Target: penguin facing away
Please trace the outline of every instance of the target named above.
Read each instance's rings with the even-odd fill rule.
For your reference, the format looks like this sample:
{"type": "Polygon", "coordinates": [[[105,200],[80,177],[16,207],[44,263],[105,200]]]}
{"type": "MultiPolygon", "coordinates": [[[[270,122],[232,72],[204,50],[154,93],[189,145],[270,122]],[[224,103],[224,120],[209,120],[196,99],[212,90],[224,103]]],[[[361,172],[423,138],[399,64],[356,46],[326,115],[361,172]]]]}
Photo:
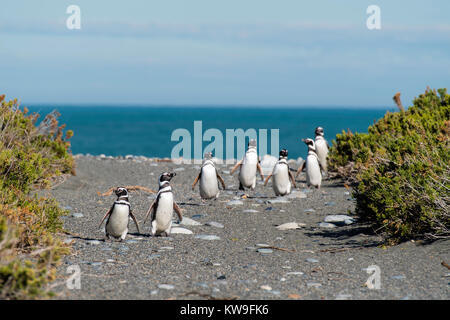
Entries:
{"type": "Polygon", "coordinates": [[[128,189],[120,187],[114,190],[114,191],[117,196],[117,199],[109,210],[104,216],[101,221],[99,227],[102,225],[103,221],[107,218],[105,229],[105,235],[107,239],[110,239],[110,235],[114,238],[120,238],[120,242],[125,239],[128,232],[129,218],[132,218],[136,226],[139,233],[140,233],[138,222],[132,212],[131,207],[129,202],[128,189]]]}
{"type": "Polygon", "coordinates": [[[316,153],[315,141],[309,138],[301,140],[308,146],[308,153],[306,161],[304,161],[301,167],[297,170],[296,177],[304,169],[306,169],[306,178],[307,186],[313,186],[320,189],[322,177],[321,170],[321,166],[318,157],[316,153]]]}
{"type": "Polygon", "coordinates": [[[282,149],[279,154],[279,160],[275,165],[272,172],[266,179],[264,185],[267,185],[268,181],[272,176],[272,186],[276,196],[282,196],[290,194],[292,186],[296,187],[295,180],[291,172],[290,171],[289,166],[287,162],[288,150],[282,149]]]}
{"type": "Polygon", "coordinates": [[[151,215],[151,233],[153,236],[162,235],[169,236],[171,231],[173,211],[177,213],[180,222],[182,219],[182,212],[180,208],[173,199],[172,189],[170,185],[170,180],[177,174],[175,173],[163,172],[159,178],[159,190],[155,199],[150,206],[145,216],[144,225],[149,215],[151,215]]]}
{"type": "Polygon", "coordinates": [[[199,185],[200,195],[202,199],[206,199],[217,198],[219,195],[219,180],[224,190],[226,188],[225,183],[223,179],[219,174],[216,168],[212,159],[212,152],[207,152],[209,153],[205,153],[204,160],[200,172],[194,181],[192,185],[192,190],[194,190],[196,184],[200,181],[199,185]]]}
{"type": "Polygon", "coordinates": [[[322,127],[317,127],[315,130],[315,143],[316,153],[318,157],[319,162],[325,174],[327,174],[327,159],[329,146],[327,141],[324,137],[324,131],[322,127]]]}
{"type": "Polygon", "coordinates": [[[259,163],[259,159],[257,154],[256,141],[255,139],[251,139],[248,144],[248,148],[246,153],[243,159],[238,162],[233,168],[229,174],[233,174],[235,170],[239,167],[240,168],[239,177],[240,186],[239,184],[239,190],[246,190],[243,188],[250,188],[253,190],[256,186],[256,171],[258,170],[261,177],[262,181],[264,181],[264,176],[261,167],[259,163]]]}

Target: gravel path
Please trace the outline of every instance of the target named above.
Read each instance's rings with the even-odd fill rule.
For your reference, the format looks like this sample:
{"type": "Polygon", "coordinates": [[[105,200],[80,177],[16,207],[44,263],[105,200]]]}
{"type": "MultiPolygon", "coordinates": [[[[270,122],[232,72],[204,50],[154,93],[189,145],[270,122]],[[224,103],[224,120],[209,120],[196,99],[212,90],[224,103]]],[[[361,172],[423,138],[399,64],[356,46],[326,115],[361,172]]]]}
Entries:
{"type": "MultiPolygon", "coordinates": [[[[250,198],[242,199],[238,190],[237,174],[229,175],[230,166],[218,165],[228,189],[221,192],[219,199],[201,203],[198,190],[191,191],[190,186],[199,170],[197,165],[179,165],[142,158],[112,159],[88,156],[76,156],[77,174],[47,193],[51,193],[70,213],[64,220],[65,228],[73,235],[65,237],[73,244],[73,254],[66,257],[58,272],[58,279],[50,286],[59,299],[340,299],[448,299],[450,291],[450,270],[441,265],[442,260],[450,264],[450,248],[448,240],[425,245],[420,242],[408,242],[391,248],[381,248],[379,236],[370,235],[372,230],[346,217],[340,222],[329,222],[329,215],[346,215],[354,219],[349,212],[354,206],[347,189],[335,181],[325,181],[321,191],[305,189],[304,176],[299,177],[297,191],[289,197],[275,198],[270,184],[265,188],[259,180],[256,190],[249,193],[250,198]],[[178,175],[171,181],[176,200],[183,210],[186,224],[180,226],[193,234],[172,234],[169,238],[149,236],[149,224],[140,227],[142,234],[138,234],[133,223],[130,223],[130,233],[124,242],[104,242],[104,233],[97,225],[114,200],[113,196],[101,197],[96,194],[118,185],[139,185],[156,189],[159,173],[172,170],[178,175]],[[72,265],[78,265],[81,271],[81,289],[69,289],[65,282],[69,275],[67,268],[72,265]],[[380,289],[370,289],[364,285],[370,275],[365,269],[372,265],[378,266],[380,271],[380,289]],[[286,225],[287,231],[276,227],[291,222],[298,223],[286,225]]],[[[136,192],[131,194],[130,203],[140,223],[154,196],[136,192]]]]}

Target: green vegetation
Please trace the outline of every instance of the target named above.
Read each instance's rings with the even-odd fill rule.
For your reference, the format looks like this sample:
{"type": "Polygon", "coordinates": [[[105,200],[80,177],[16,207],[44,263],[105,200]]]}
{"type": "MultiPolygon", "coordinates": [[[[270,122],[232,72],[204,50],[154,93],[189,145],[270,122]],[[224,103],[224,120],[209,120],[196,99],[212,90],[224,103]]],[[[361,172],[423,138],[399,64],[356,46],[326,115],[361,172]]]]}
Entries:
{"type": "Polygon", "coordinates": [[[64,125],[58,126],[57,118],[59,114],[54,112],[46,116],[44,120],[37,126],[38,113],[29,115],[26,107],[22,112],[16,99],[11,101],[4,101],[4,94],[0,99],[0,288],[0,299],[15,299],[41,297],[49,292],[44,292],[43,285],[54,279],[56,266],[62,254],[68,253],[69,249],[57,238],[56,234],[63,229],[60,217],[66,213],[58,205],[55,200],[31,195],[31,192],[37,188],[50,187],[53,178],[62,174],[74,173],[74,161],[68,150],[70,146],[69,140],[73,133],[69,130],[63,139],[64,125]]]}
{"type": "Polygon", "coordinates": [[[368,128],[368,133],[359,133],[343,132],[337,135],[330,152],[329,163],[330,169],[336,171],[342,176],[355,183],[353,195],[356,200],[356,213],[365,221],[371,222],[378,230],[382,230],[388,239],[393,243],[415,238],[437,239],[450,237],[449,191],[450,187],[450,97],[446,89],[432,90],[428,90],[413,101],[413,105],[405,111],[391,113],[387,112],[384,117],[368,128]]]}

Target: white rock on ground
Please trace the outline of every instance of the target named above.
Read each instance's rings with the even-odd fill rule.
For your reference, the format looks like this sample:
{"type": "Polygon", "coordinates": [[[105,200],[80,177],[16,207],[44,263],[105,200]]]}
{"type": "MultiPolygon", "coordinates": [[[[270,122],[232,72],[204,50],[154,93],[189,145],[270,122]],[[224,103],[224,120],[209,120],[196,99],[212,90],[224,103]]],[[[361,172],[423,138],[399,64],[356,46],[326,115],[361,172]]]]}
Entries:
{"type": "MultiPolygon", "coordinates": [[[[202,225],[202,224],[192,219],[187,217],[183,217],[183,219],[179,225],[192,226],[197,226],[202,225]]],[[[175,223],[173,224],[177,224],[179,223],[175,223]]]]}
{"type": "Polygon", "coordinates": [[[192,234],[194,233],[190,230],[185,228],[177,227],[176,227],[171,229],[171,234],[192,234]]]}
{"type": "Polygon", "coordinates": [[[195,236],[196,239],[209,240],[220,240],[220,237],[219,237],[215,235],[207,235],[201,234],[203,235],[199,235],[195,236]]]}
{"type": "Polygon", "coordinates": [[[275,199],[269,200],[267,201],[271,204],[285,203],[289,203],[290,202],[289,200],[285,198],[280,197],[275,199]]]}
{"type": "Polygon", "coordinates": [[[354,223],[355,219],[347,215],[329,215],[325,217],[324,222],[328,223],[341,224],[346,224],[346,225],[354,223]]]}
{"type": "Polygon", "coordinates": [[[287,230],[298,229],[304,226],[306,226],[306,224],[294,222],[289,222],[280,225],[276,227],[277,229],[283,231],[287,230]]]}

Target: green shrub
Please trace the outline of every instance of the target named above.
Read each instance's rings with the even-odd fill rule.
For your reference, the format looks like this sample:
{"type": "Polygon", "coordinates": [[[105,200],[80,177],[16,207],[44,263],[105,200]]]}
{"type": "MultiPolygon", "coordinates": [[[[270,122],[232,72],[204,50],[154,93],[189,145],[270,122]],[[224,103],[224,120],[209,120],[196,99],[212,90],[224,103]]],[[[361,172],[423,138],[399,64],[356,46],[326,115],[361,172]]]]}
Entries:
{"type": "Polygon", "coordinates": [[[4,102],[4,96],[0,96],[0,298],[12,299],[41,297],[44,292],[42,286],[54,278],[55,267],[58,263],[62,254],[68,254],[68,248],[55,235],[62,230],[62,222],[60,217],[67,213],[60,208],[54,199],[40,198],[35,195],[31,197],[30,192],[37,187],[45,187],[50,185],[53,178],[58,175],[74,173],[74,161],[69,151],[70,145],[68,140],[74,133],[67,130],[66,138],[61,137],[65,125],[58,126],[57,118],[59,114],[54,112],[46,116],[39,126],[35,125],[39,115],[35,114],[29,115],[26,107],[22,112],[16,100],[4,102]]]}
{"type": "Polygon", "coordinates": [[[450,185],[449,177],[450,143],[450,97],[444,88],[437,91],[428,90],[414,100],[414,104],[405,112],[386,113],[384,117],[368,128],[368,133],[357,133],[345,132],[337,135],[330,152],[329,168],[336,171],[355,182],[353,195],[356,200],[356,212],[362,219],[373,223],[378,229],[383,230],[389,239],[395,242],[412,238],[423,237],[430,239],[450,237],[449,193],[450,185]]]}

